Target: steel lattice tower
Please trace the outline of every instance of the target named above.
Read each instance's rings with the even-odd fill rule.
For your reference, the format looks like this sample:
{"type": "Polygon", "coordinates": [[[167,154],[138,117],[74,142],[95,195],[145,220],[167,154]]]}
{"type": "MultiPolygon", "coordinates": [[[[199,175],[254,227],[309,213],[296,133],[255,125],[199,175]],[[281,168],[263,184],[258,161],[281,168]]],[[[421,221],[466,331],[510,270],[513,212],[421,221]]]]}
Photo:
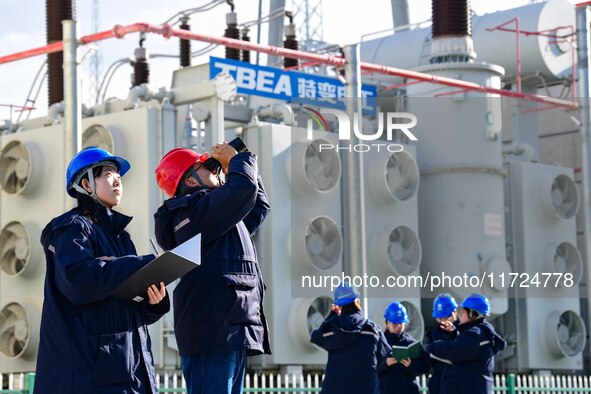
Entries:
{"type": "MultiPolygon", "coordinates": [[[[89,61],[89,69],[90,73],[89,84],[89,102],[93,103],[97,96],[100,83],[99,77],[100,78],[102,58],[100,47],[100,43],[95,43],[97,48],[91,55],[89,61]]],[[[92,12],[91,16],[92,32],[95,33],[99,32],[100,26],[100,0],[92,0],[92,12]]]]}
{"type": "Polygon", "coordinates": [[[313,52],[315,51],[324,45],[323,28],[322,19],[323,15],[322,6],[322,0],[293,0],[292,3],[296,26],[298,26],[298,33],[301,44],[301,50],[313,52]]]}

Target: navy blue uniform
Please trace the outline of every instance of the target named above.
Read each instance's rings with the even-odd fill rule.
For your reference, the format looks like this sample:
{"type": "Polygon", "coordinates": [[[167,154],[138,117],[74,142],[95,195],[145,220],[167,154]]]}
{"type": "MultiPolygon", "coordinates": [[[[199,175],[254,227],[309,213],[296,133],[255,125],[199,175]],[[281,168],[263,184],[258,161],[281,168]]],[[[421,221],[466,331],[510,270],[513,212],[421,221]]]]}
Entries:
{"type": "Polygon", "coordinates": [[[328,361],[326,367],[324,380],[322,386],[322,393],[355,394],[379,394],[379,384],[377,372],[378,365],[384,362],[390,348],[378,325],[364,317],[361,311],[356,313],[336,315],[333,311],[316,331],[311,334],[311,342],[328,351],[328,361]]]}
{"type": "Polygon", "coordinates": [[[463,324],[458,327],[459,334],[455,339],[447,341],[434,341],[429,347],[429,351],[436,356],[450,361],[454,364],[448,366],[444,373],[442,382],[443,394],[491,394],[493,383],[494,354],[505,348],[506,343],[495,330],[493,326],[482,318],[463,324]]]}
{"type": "Polygon", "coordinates": [[[255,154],[248,152],[237,153],[230,161],[225,184],[215,189],[200,189],[189,195],[174,197],[165,201],[155,214],[156,239],[163,248],[171,249],[197,234],[202,233],[202,264],[184,276],[174,291],[174,309],[175,333],[181,356],[187,356],[208,353],[246,350],[248,355],[270,353],[267,326],[263,309],[264,284],[251,235],[258,229],[269,212],[270,208],[263,185],[257,174],[255,154]]]}
{"type": "Polygon", "coordinates": [[[123,230],[132,219],[95,203],[94,220],[81,216],[76,208],[52,220],[43,230],[41,239],[47,262],[43,307],[34,394],[94,394],[156,394],[158,390],[151,351],[151,345],[147,325],[154,323],[171,308],[168,296],[157,305],[149,305],[147,299],[139,303],[110,296],[125,279],[154,259],[154,255],[138,256],[128,233],[123,230]]]}
{"type": "MultiPolygon", "coordinates": [[[[380,381],[380,393],[385,394],[419,394],[419,388],[416,377],[425,372],[428,366],[427,363],[426,354],[422,352],[420,357],[411,361],[410,367],[406,367],[400,363],[398,359],[396,364],[389,366],[384,362],[380,367],[379,375],[380,381]]],[[[386,330],[384,334],[390,347],[395,346],[407,346],[417,341],[409,334],[404,332],[400,334],[393,334],[386,330]]]]}
{"type": "MultiPolygon", "coordinates": [[[[430,357],[430,365],[432,368],[432,373],[428,383],[429,394],[441,394],[442,392],[441,383],[444,371],[449,364],[448,364],[430,357]]],[[[451,332],[444,330],[438,325],[435,325],[426,336],[425,345],[428,346],[435,341],[446,341],[455,339],[458,334],[457,329],[451,332]]],[[[455,322],[456,329],[459,323],[460,322],[455,322]]]]}

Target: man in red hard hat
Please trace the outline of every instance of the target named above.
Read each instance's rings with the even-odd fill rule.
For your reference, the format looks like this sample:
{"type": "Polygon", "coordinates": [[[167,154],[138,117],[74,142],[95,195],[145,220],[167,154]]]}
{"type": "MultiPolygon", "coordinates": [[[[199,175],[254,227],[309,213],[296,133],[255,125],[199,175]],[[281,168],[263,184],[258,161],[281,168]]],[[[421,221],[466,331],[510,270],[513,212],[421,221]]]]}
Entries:
{"type": "Polygon", "coordinates": [[[208,394],[241,393],[247,355],[270,354],[267,325],[263,309],[264,284],[251,235],[258,229],[270,211],[268,200],[257,170],[255,154],[248,152],[238,152],[227,142],[212,147],[212,154],[200,154],[185,148],[174,149],[165,155],[156,169],[156,177],[159,186],[169,197],[155,214],[156,237],[160,245],[167,249],[171,249],[198,234],[202,233],[202,264],[181,278],[173,294],[175,333],[181,357],[183,371],[189,394],[208,394]],[[221,183],[217,169],[221,167],[226,179],[225,185],[221,183]],[[209,165],[211,158],[217,160],[219,167],[209,165]]]}

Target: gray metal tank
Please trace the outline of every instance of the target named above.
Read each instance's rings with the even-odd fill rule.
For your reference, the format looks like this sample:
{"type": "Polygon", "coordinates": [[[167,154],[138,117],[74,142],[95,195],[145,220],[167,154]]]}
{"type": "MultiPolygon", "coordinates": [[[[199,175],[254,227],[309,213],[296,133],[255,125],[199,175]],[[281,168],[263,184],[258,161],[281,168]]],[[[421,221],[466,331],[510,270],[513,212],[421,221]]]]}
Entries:
{"type": "MultiPolygon", "coordinates": [[[[423,298],[431,298],[441,292],[450,292],[459,302],[471,292],[481,292],[491,300],[491,311],[494,316],[505,313],[508,307],[506,290],[499,288],[498,283],[491,284],[488,275],[511,271],[506,259],[504,228],[503,171],[500,131],[501,125],[501,98],[476,92],[461,93],[440,97],[435,96],[458,89],[423,83],[408,86],[408,111],[417,116],[418,122],[413,131],[417,137],[417,159],[421,174],[421,186],[419,190],[419,235],[424,248],[421,274],[442,277],[443,273],[454,280],[435,287],[432,292],[423,292],[423,298]],[[464,286],[465,280],[467,284],[480,282],[481,287],[464,286]],[[457,278],[465,278],[459,286],[457,278]]],[[[464,80],[496,88],[500,87],[503,70],[500,66],[475,63],[445,63],[418,68],[417,71],[464,80]]]]}
{"type": "MultiPolygon", "coordinates": [[[[572,33],[567,26],[576,26],[574,5],[566,0],[550,0],[503,11],[472,17],[472,36],[478,57],[478,61],[501,65],[505,70],[506,79],[513,79],[516,74],[516,34],[511,32],[495,31],[489,32],[486,28],[493,28],[514,18],[519,17],[519,27],[521,31],[537,32],[549,30],[560,37],[572,33]]],[[[408,69],[429,64],[431,41],[431,27],[404,31],[380,38],[361,42],[361,61],[408,69]]],[[[570,43],[547,36],[521,34],[520,39],[522,70],[523,76],[539,72],[548,82],[557,80],[571,74],[572,59],[570,43]]],[[[376,80],[387,84],[397,83],[398,78],[385,76],[371,76],[376,80]]],[[[515,23],[505,26],[511,29],[515,29],[515,23]]]]}

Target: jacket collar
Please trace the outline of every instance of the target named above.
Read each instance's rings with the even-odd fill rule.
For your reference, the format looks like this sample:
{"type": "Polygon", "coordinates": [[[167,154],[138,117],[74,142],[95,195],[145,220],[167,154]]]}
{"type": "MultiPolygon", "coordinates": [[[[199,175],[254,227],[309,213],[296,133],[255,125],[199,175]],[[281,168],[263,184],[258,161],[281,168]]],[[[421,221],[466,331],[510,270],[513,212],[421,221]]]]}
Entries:
{"type": "Polygon", "coordinates": [[[122,214],[97,203],[95,213],[97,221],[107,229],[111,233],[116,236],[120,235],[132,219],[132,217],[122,214]]]}
{"type": "Polygon", "coordinates": [[[483,323],[484,321],[484,317],[480,317],[472,321],[462,324],[461,323],[458,327],[459,332],[462,332],[471,328],[479,325],[483,323]]]}
{"type": "MultiPolygon", "coordinates": [[[[118,237],[132,219],[132,217],[124,215],[118,212],[109,209],[97,203],[93,213],[97,221],[111,233],[118,237]]],[[[73,223],[76,219],[81,216],[77,206],[73,208],[73,209],[51,220],[42,231],[41,240],[42,245],[46,248],[50,243],[54,233],[58,230],[73,223]]]]}
{"type": "Polygon", "coordinates": [[[361,311],[356,312],[351,314],[345,314],[333,315],[332,324],[334,328],[349,332],[350,331],[360,331],[365,323],[366,320],[361,311]]]}
{"type": "Polygon", "coordinates": [[[405,339],[406,333],[404,330],[401,334],[396,334],[392,333],[386,328],[384,332],[385,337],[392,340],[399,341],[405,339]]]}

